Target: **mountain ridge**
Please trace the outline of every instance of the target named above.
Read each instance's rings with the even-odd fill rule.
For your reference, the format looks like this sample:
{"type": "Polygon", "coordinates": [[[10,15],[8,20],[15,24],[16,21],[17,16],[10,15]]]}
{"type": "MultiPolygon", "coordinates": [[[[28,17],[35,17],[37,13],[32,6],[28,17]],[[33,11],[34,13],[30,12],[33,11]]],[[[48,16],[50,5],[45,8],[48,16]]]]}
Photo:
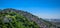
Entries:
{"type": "Polygon", "coordinates": [[[11,8],[6,8],[8,9],[4,9],[0,11],[0,13],[4,13],[3,14],[5,13],[6,14],[10,12],[16,12],[16,13],[21,15],[25,17],[30,21],[33,21],[37,23],[40,27],[41,28],[50,28],[51,26],[56,27],[54,26],[50,23],[51,22],[46,21],[41,18],[36,17],[38,16],[33,15],[30,13],[20,10],[13,9],[11,8]]]}

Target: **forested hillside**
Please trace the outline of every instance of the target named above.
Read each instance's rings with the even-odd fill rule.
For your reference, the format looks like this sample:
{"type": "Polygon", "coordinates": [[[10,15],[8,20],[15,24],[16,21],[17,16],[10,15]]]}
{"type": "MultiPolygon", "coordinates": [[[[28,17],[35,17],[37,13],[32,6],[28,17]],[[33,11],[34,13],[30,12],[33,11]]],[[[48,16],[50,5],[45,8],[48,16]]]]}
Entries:
{"type": "Polygon", "coordinates": [[[18,14],[15,12],[9,12],[1,11],[0,14],[0,28],[39,28],[39,27],[34,21],[30,21],[25,17],[22,15],[18,14]]]}
{"type": "Polygon", "coordinates": [[[9,8],[1,10],[0,11],[0,28],[50,28],[51,26],[54,27],[56,26],[51,23],[42,19],[43,18],[38,18],[37,16],[33,15],[30,13],[20,10],[9,8]]]}

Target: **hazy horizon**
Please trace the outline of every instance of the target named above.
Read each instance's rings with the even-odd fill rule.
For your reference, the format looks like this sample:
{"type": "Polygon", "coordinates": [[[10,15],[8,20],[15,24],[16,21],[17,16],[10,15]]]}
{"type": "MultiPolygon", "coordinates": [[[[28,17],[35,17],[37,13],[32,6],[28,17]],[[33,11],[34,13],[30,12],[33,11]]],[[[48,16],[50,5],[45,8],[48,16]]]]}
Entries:
{"type": "Polygon", "coordinates": [[[52,18],[54,19],[55,18],[59,18],[60,20],[60,0],[0,0],[0,9],[8,8],[12,8],[21,10],[29,12],[39,17],[44,18],[50,18],[48,19],[52,18]]]}

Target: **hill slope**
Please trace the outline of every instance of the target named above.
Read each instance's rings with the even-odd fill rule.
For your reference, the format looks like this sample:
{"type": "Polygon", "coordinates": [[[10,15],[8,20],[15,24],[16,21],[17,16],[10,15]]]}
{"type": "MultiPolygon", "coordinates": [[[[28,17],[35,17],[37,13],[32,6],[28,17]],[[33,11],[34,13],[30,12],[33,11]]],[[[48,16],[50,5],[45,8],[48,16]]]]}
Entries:
{"type": "Polygon", "coordinates": [[[20,14],[18,14],[15,12],[4,12],[7,10],[4,10],[0,12],[0,28],[39,28],[39,26],[33,21],[29,21],[27,18],[20,14]]]}
{"type": "MultiPolygon", "coordinates": [[[[0,27],[7,28],[51,28],[49,27],[53,26],[50,22],[46,21],[41,18],[38,18],[38,17],[27,12],[25,12],[23,11],[10,8],[6,8],[8,9],[4,9],[0,11],[0,27]]],[[[55,26],[54,25],[54,27],[55,27],[55,26]]]]}

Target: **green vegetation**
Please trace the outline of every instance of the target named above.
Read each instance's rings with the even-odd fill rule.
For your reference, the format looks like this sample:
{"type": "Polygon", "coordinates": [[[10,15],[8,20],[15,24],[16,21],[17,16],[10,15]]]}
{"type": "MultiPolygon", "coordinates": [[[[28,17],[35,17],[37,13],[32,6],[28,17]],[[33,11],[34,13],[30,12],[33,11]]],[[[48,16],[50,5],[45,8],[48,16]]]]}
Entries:
{"type": "Polygon", "coordinates": [[[25,17],[22,15],[18,14],[15,12],[11,12],[7,13],[0,13],[0,28],[41,28],[35,23],[37,22],[31,21],[30,21],[25,17]]]}

